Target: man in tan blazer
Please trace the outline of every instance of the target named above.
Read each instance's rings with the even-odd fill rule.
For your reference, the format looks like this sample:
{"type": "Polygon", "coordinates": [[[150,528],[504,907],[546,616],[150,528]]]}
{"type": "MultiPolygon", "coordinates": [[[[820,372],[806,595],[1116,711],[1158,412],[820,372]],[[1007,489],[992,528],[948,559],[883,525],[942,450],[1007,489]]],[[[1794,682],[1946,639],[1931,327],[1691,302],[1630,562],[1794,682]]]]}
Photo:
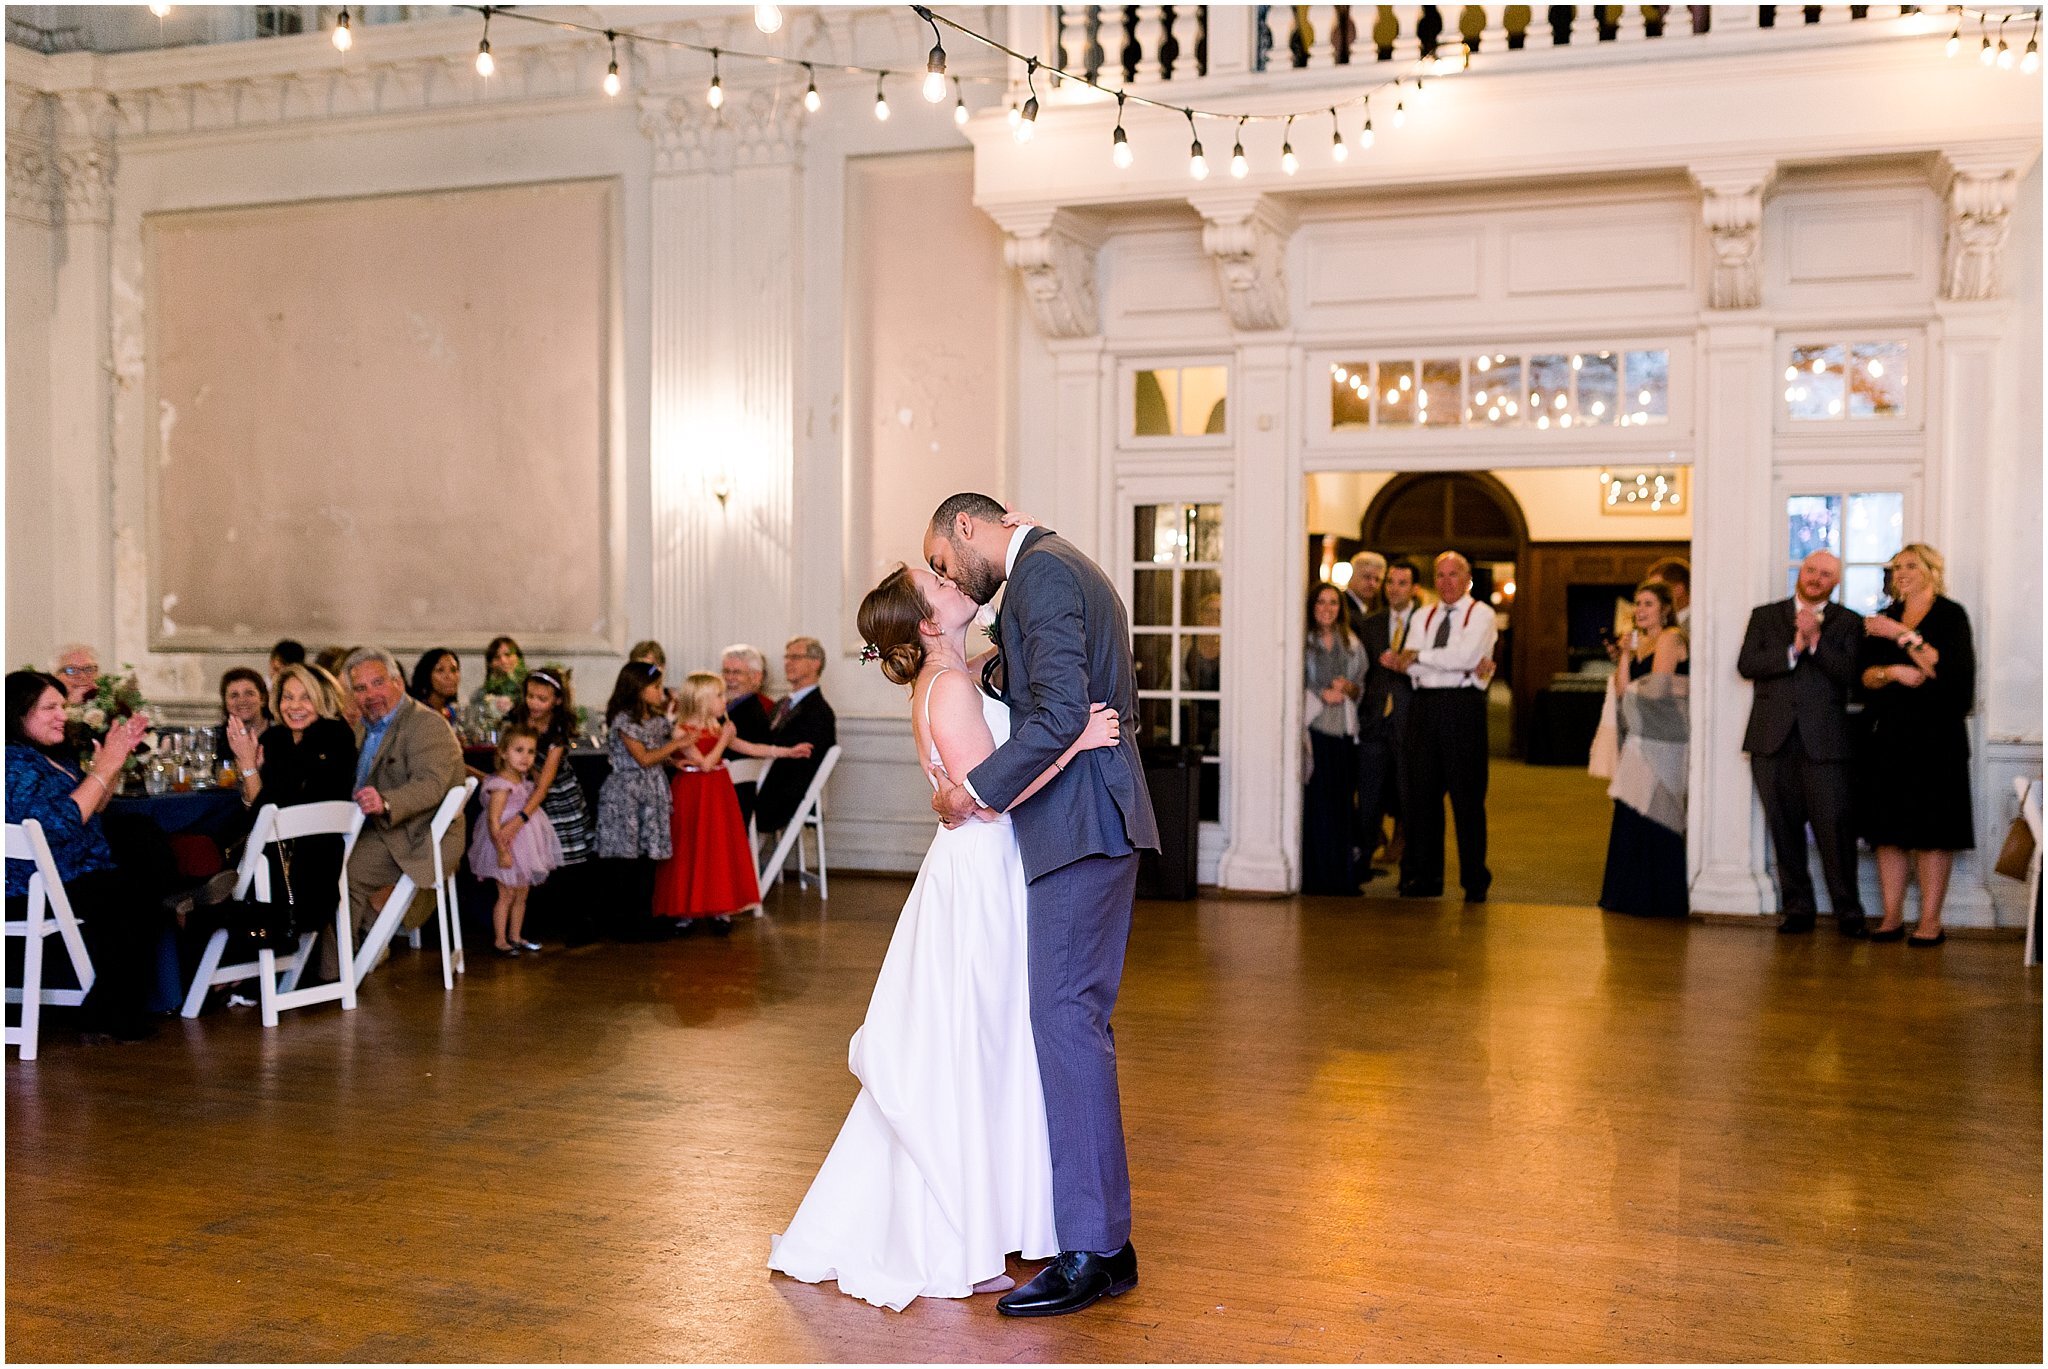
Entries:
{"type": "MultiPolygon", "coordinates": [[[[349,861],[348,874],[353,922],[359,939],[377,919],[401,874],[410,876],[418,890],[401,923],[407,931],[422,925],[433,912],[434,867],[431,822],[448,791],[463,784],[465,772],[461,745],[445,719],[406,695],[398,662],[387,650],[363,647],[344,663],[348,684],[363,716],[357,727],[359,750],[354,799],[368,816],[349,861]]],[[[466,823],[459,813],[441,841],[442,869],[449,874],[458,869],[466,844],[466,823]]]]}

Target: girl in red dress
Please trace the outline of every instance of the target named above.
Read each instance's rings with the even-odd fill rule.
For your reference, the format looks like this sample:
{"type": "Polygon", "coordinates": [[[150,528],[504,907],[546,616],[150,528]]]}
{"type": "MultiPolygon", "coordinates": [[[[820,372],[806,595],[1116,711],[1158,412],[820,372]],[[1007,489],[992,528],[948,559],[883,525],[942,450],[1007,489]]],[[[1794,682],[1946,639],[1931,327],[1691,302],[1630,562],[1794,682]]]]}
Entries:
{"type": "Polygon", "coordinates": [[[694,929],[700,920],[709,919],[714,931],[729,932],[732,914],[754,907],[760,900],[751,847],[732,780],[722,761],[735,736],[733,725],[723,717],[724,685],[721,675],[699,671],[686,676],[678,693],[677,739],[685,743],[673,759],[678,768],[671,782],[671,857],[658,867],[653,905],[655,916],[675,919],[678,935],[694,929]]]}

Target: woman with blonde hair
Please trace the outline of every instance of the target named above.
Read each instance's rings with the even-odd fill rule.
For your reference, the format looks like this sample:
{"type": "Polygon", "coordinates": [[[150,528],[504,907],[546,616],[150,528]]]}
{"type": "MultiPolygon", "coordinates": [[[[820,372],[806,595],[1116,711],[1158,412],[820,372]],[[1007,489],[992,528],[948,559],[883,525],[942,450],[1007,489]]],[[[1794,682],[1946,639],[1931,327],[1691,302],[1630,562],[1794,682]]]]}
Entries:
{"type": "MultiPolygon", "coordinates": [[[[277,721],[258,736],[237,718],[228,724],[228,742],[235,755],[245,804],[253,808],[267,803],[285,807],[304,803],[351,799],[359,750],[354,731],[340,716],[332,684],[317,667],[294,663],[279,671],[275,704],[277,721]]],[[[280,844],[270,850],[272,901],[285,911],[278,930],[289,935],[329,924],[336,907],[343,841],[337,836],[317,836],[280,844]]]]}
{"type": "Polygon", "coordinates": [[[1881,613],[1864,619],[1866,636],[1858,659],[1869,727],[1859,786],[1859,832],[1876,853],[1885,916],[1869,939],[1932,947],[1946,940],[1940,917],[1956,851],[1974,848],[1967,717],[1973,707],[1976,669],[1972,628],[1966,610],[1945,596],[1945,560],[1933,547],[1917,542],[1902,547],[1889,564],[1893,598],[1881,613]],[[1917,934],[1906,938],[1904,902],[1909,873],[1917,873],[1922,898],[1917,934]]]}

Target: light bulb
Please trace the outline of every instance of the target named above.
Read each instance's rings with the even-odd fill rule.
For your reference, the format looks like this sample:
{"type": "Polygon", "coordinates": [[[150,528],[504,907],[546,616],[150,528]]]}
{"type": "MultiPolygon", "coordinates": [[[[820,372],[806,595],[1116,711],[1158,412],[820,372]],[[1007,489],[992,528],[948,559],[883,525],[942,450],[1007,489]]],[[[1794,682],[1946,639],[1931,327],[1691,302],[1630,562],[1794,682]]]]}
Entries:
{"type": "Polygon", "coordinates": [[[486,38],[480,42],[477,56],[475,60],[475,68],[479,76],[489,77],[494,73],[495,63],[490,50],[489,42],[486,38]]]}
{"type": "Polygon", "coordinates": [[[969,122],[969,112],[964,103],[964,97],[956,93],[956,100],[953,112],[953,118],[956,126],[963,127],[969,122]]]}
{"type": "Polygon", "coordinates": [[[928,71],[922,83],[922,94],[927,102],[936,104],[942,101],[947,88],[946,78],[942,71],[928,71]]]}
{"type": "Polygon", "coordinates": [[[772,4],[756,4],[754,8],[754,21],[758,31],[764,34],[773,34],[782,27],[783,17],[779,6],[772,4]]]}
{"type": "Polygon", "coordinates": [[[1013,135],[1020,144],[1030,142],[1035,135],[1038,110],[1038,101],[1034,94],[1027,100],[1017,121],[1013,126],[1013,135]]]}
{"type": "Polygon", "coordinates": [[[806,111],[813,114],[818,113],[822,106],[822,100],[815,83],[815,78],[811,78],[802,101],[806,111]]]}
{"type": "Polygon", "coordinates": [[[1196,139],[1191,145],[1189,172],[1192,178],[1198,181],[1205,180],[1209,173],[1200,140],[1196,139]]]}
{"type": "Polygon", "coordinates": [[[2015,55],[2005,41],[2001,39],[1997,46],[1996,65],[2003,70],[2010,70],[2015,64],[2015,55]]]}
{"type": "Polygon", "coordinates": [[[1236,179],[1244,179],[1248,174],[1248,161],[1240,140],[1233,148],[1231,167],[1231,175],[1236,179]]]}
{"type": "Polygon", "coordinates": [[[1980,62],[1987,67],[1993,65],[1996,59],[1996,53],[1990,38],[1987,34],[1981,42],[1979,56],[1980,62]]]}
{"type": "Polygon", "coordinates": [[[1007,116],[1010,127],[1014,130],[1019,125],[1021,118],[1021,112],[1018,106],[1013,103],[1008,107],[1007,116]]]}
{"type": "Polygon", "coordinates": [[[160,20],[166,18],[173,8],[170,4],[153,3],[148,6],[151,13],[160,20]]]}
{"type": "Polygon", "coordinates": [[[1960,25],[1952,33],[1945,46],[1946,56],[1952,58],[1958,55],[1961,48],[1960,25]]]}
{"type": "Polygon", "coordinates": [[[607,73],[603,81],[603,89],[606,95],[614,97],[620,94],[622,87],[622,82],[617,61],[613,60],[609,65],[607,73]]]}
{"type": "Polygon", "coordinates": [[[1284,173],[1290,176],[1296,175],[1299,168],[1299,160],[1290,143],[1283,145],[1281,164],[1284,173]]]}
{"type": "Polygon", "coordinates": [[[1118,124],[1113,131],[1112,148],[1112,161],[1118,169],[1128,169],[1134,161],[1134,155],[1129,143],[1127,134],[1122,125],[1118,124]]]}
{"type": "Polygon", "coordinates": [[[1374,145],[1376,138],[1371,119],[1368,115],[1364,121],[1358,137],[1358,144],[1361,151],[1368,150],[1374,145]]]}
{"type": "Polygon", "coordinates": [[[720,109],[725,101],[721,78],[714,74],[707,92],[707,103],[710,108],[716,110],[720,109]]]}
{"type": "Polygon", "coordinates": [[[2020,69],[2023,74],[2034,75],[2040,68],[2041,62],[2037,40],[2031,38],[2020,61],[2020,69]]]}
{"type": "Polygon", "coordinates": [[[1393,126],[1397,129],[1404,127],[1406,122],[1405,105],[1404,101],[1397,100],[1397,105],[1392,120],[1393,126]]]}
{"type": "Polygon", "coordinates": [[[1349,151],[1348,147],[1344,141],[1340,132],[1333,133],[1331,152],[1331,157],[1334,162],[1342,163],[1347,160],[1349,151]]]}
{"type": "Polygon", "coordinates": [[[885,96],[878,92],[874,107],[874,115],[877,120],[886,122],[890,116],[890,110],[885,96]]]}
{"type": "Polygon", "coordinates": [[[339,51],[346,52],[352,47],[352,38],[349,10],[344,6],[339,16],[336,27],[331,37],[334,47],[339,51]]]}

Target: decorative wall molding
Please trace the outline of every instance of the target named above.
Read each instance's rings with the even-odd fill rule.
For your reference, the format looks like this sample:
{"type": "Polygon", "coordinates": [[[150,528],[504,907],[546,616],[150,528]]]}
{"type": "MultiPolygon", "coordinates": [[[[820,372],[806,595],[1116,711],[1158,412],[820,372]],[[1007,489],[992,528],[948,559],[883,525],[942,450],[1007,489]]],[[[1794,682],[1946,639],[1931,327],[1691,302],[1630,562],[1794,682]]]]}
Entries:
{"type": "Polygon", "coordinates": [[[1087,337],[1099,333],[1099,311],[1096,284],[1096,256],[1104,236],[1101,225],[1069,210],[1040,210],[1017,214],[994,215],[1006,234],[1005,263],[1022,274],[1026,296],[1041,332],[1053,339],[1087,337]]]}
{"type": "Polygon", "coordinates": [[[1775,164],[1768,161],[1699,164],[1688,168],[1702,191],[1702,216],[1711,238],[1713,262],[1708,288],[1708,306],[1715,309],[1749,309],[1762,305],[1761,255],[1764,196],[1775,173],[1775,164]]]}
{"type": "Polygon", "coordinates": [[[1942,294],[1948,300],[1986,300],[1996,298],[2003,292],[2005,250],[2009,235],[2011,213],[2017,201],[2020,178],[2031,168],[2038,148],[1991,148],[1944,152],[1941,161],[1941,185],[1946,217],[1942,294]]]}
{"type": "Polygon", "coordinates": [[[804,115],[800,104],[765,91],[735,92],[723,109],[713,110],[700,98],[647,96],[641,100],[640,131],[654,143],[658,175],[728,172],[738,167],[787,165],[799,160],[803,138],[804,115]]]}
{"type": "Polygon", "coordinates": [[[1289,299],[1285,267],[1286,248],[1295,223],[1293,214],[1276,199],[1259,193],[1237,193],[1190,197],[1190,202],[1203,217],[1202,248],[1214,259],[1226,313],[1235,329],[1256,331],[1282,329],[1290,326],[1289,299]]]}
{"type": "Polygon", "coordinates": [[[54,98],[53,172],[65,222],[106,224],[111,218],[115,158],[114,136],[119,114],[118,104],[103,90],[64,91],[54,98]]]}
{"type": "Polygon", "coordinates": [[[6,85],[6,169],[8,217],[49,226],[56,220],[55,162],[52,141],[52,97],[28,86],[11,82],[6,85]]]}

